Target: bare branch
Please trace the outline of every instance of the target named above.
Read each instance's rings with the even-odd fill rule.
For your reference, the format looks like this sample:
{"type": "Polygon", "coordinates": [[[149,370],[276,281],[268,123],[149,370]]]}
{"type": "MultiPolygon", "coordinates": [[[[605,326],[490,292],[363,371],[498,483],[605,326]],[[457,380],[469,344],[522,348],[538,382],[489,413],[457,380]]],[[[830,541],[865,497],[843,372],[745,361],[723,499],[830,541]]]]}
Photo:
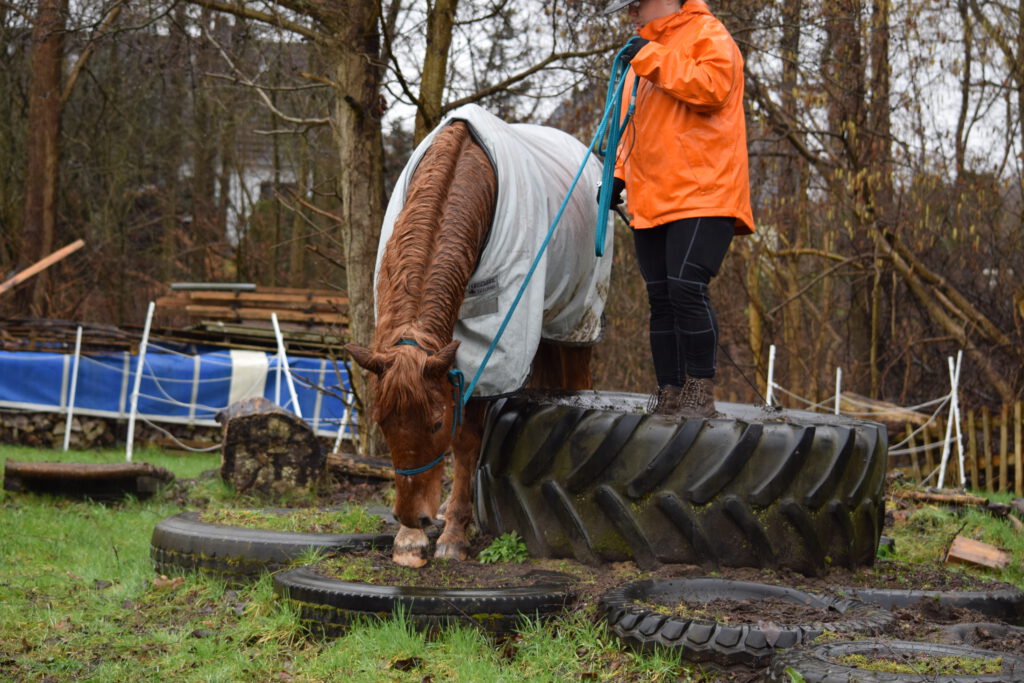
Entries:
{"type": "MultiPolygon", "coordinates": [[[[326,87],[333,87],[329,82],[321,84],[316,84],[297,86],[259,86],[264,90],[268,92],[292,92],[319,89],[326,87]]],[[[204,72],[205,75],[213,79],[221,80],[238,85],[249,85],[249,83],[241,81],[238,77],[214,72],[204,72]]],[[[307,74],[299,74],[307,76],[307,74]]]]}
{"type": "Polygon", "coordinates": [[[207,39],[214,45],[242,84],[253,89],[257,93],[268,109],[277,117],[287,122],[306,126],[325,125],[331,122],[329,118],[318,118],[312,119],[293,117],[279,110],[273,103],[264,88],[247,77],[237,66],[221,45],[212,37],[212,36],[206,35],[207,39]]]}
{"type": "Polygon", "coordinates": [[[89,40],[70,72],[60,97],[61,105],[65,104],[73,91],[82,70],[90,58],[99,40],[109,33],[112,25],[119,15],[128,0],[119,0],[109,11],[96,31],[89,40]]]}
{"type": "Polygon", "coordinates": [[[0,6],[14,12],[24,19],[26,22],[33,23],[34,21],[34,17],[27,14],[22,10],[18,7],[10,3],[3,0],[0,0],[0,6]]]}
{"type": "Polygon", "coordinates": [[[614,48],[618,44],[608,44],[591,50],[574,51],[558,53],[552,53],[540,62],[491,86],[485,88],[470,95],[448,103],[442,107],[442,115],[463,105],[473,103],[504,90],[538,72],[555,62],[576,57],[585,57],[607,52],[614,48]]]}
{"type": "MultiPolygon", "coordinates": [[[[322,42],[324,38],[322,33],[286,19],[278,15],[259,11],[242,4],[237,5],[213,0],[189,0],[191,3],[211,9],[240,17],[258,21],[287,30],[317,42],[322,42]]],[[[308,7],[304,6],[307,11],[296,10],[296,12],[317,19],[318,15],[308,11],[308,7]]],[[[278,0],[282,6],[288,7],[288,3],[278,0]]]]}

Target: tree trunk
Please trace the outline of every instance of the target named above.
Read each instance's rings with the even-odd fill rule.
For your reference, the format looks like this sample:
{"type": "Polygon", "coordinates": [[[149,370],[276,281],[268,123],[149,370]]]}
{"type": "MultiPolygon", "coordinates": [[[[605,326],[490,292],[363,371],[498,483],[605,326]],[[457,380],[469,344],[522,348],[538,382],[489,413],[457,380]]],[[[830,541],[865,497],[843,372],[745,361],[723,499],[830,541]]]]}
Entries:
{"type": "Polygon", "coordinates": [[[458,0],[435,0],[432,10],[428,12],[426,46],[415,126],[414,143],[418,144],[440,121],[442,101],[447,80],[447,69],[448,57],[458,0]]]}
{"type": "MultiPolygon", "coordinates": [[[[56,231],[56,210],[59,164],[59,142],[61,118],[62,73],[64,24],[66,19],[66,0],[40,0],[32,34],[31,75],[28,118],[29,123],[26,144],[27,162],[25,186],[25,210],[20,255],[21,267],[36,262],[54,250],[56,231]]],[[[51,274],[44,272],[31,279],[19,293],[17,304],[19,309],[38,317],[45,317],[50,309],[46,295],[51,274]]]]}
{"type": "MultiPolygon", "coordinates": [[[[379,4],[350,0],[337,24],[331,27],[335,57],[335,83],[338,90],[334,118],[334,131],[340,163],[339,194],[341,198],[342,240],[347,268],[347,291],[349,296],[350,338],[354,343],[369,346],[375,325],[373,275],[384,207],[383,170],[383,141],[380,120],[381,113],[379,101],[382,72],[380,60],[380,39],[377,29],[379,4]]],[[[353,366],[353,378],[357,392],[363,401],[363,417],[368,418],[371,398],[367,389],[367,374],[353,366]]],[[[375,456],[380,439],[369,438],[369,419],[363,419],[361,423],[361,442],[366,445],[365,456],[375,456]]]]}

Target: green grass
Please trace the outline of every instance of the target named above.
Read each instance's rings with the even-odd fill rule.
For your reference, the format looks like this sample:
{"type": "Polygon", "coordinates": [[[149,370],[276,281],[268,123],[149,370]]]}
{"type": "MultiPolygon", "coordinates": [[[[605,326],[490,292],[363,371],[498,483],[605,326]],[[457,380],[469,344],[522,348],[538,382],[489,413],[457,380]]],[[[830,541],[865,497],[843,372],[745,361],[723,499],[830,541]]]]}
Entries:
{"type": "Polygon", "coordinates": [[[245,509],[223,508],[204,510],[199,517],[202,522],[240,527],[278,531],[347,534],[369,534],[381,532],[385,524],[383,518],[368,511],[362,506],[346,506],[340,509],[306,508],[295,508],[287,515],[275,514],[259,509],[245,509]]]}
{"type": "MultiPolygon", "coordinates": [[[[975,507],[967,507],[957,511],[932,505],[924,505],[917,508],[906,522],[885,531],[895,539],[895,560],[904,562],[941,564],[952,540],[957,534],[990,544],[1007,551],[1011,557],[1010,565],[1003,569],[993,569],[977,566],[949,566],[986,579],[1003,581],[1024,588],[1024,567],[1021,562],[1024,557],[1024,535],[1019,532],[1005,519],[994,516],[986,511],[975,507]]],[[[977,491],[976,495],[981,495],[997,502],[1007,502],[1013,497],[1007,494],[991,494],[977,491]]]]}
{"type": "MultiPolygon", "coordinates": [[[[496,641],[471,628],[453,628],[431,639],[413,631],[402,617],[369,622],[332,641],[310,639],[297,626],[297,615],[287,602],[275,598],[269,576],[254,585],[235,589],[203,576],[159,577],[153,572],[149,557],[149,540],[154,524],[207,496],[221,506],[253,507],[253,500],[235,498],[226,486],[206,482],[186,495],[178,485],[149,500],[100,504],[25,493],[0,492],[0,680],[35,681],[337,681],[505,681],[556,681],[581,678],[600,681],[714,681],[669,654],[643,655],[624,652],[596,621],[590,606],[547,624],[527,623],[518,636],[496,641]]],[[[192,478],[218,465],[217,455],[172,455],[153,450],[139,450],[134,459],[168,468],[180,478],[192,478]]],[[[122,462],[123,450],[69,453],[0,446],[0,460],[122,462]]]]}

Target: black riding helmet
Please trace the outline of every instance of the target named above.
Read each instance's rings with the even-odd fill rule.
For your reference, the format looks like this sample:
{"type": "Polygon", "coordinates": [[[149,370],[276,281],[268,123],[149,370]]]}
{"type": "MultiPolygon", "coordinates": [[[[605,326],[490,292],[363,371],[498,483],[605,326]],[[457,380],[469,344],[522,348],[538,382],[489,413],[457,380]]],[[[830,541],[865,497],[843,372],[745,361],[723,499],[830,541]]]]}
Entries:
{"type": "Polygon", "coordinates": [[[626,8],[634,1],[632,0],[610,0],[610,1],[603,11],[604,14],[610,14],[626,8]]]}

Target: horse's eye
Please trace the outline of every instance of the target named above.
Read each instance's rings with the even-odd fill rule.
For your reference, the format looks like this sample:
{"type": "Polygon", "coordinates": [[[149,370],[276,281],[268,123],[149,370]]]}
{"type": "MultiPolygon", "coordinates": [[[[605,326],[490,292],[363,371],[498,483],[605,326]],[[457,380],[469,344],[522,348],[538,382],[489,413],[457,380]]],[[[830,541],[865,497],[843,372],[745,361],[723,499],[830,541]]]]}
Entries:
{"type": "Polygon", "coordinates": [[[441,421],[437,422],[433,425],[433,433],[436,433],[442,428],[443,424],[441,421]]]}

